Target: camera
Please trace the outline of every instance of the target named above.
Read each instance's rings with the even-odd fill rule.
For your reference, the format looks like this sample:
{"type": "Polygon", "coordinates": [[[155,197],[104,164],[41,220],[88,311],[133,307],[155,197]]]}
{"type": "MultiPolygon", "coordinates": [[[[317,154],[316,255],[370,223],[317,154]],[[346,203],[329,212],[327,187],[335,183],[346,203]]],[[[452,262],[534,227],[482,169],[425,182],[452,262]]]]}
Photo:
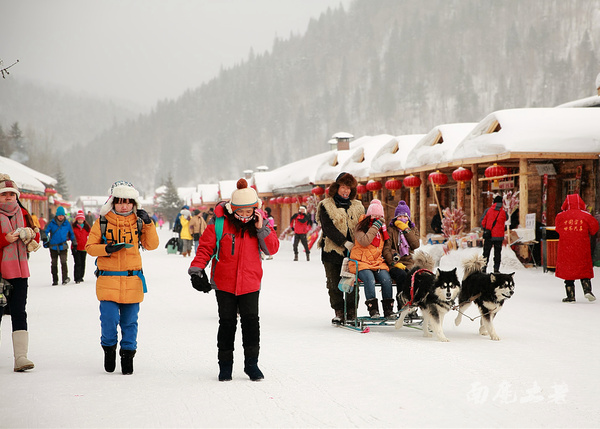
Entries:
{"type": "Polygon", "coordinates": [[[398,255],[397,253],[393,255],[392,259],[395,263],[399,262],[401,258],[399,254],[398,255]]]}

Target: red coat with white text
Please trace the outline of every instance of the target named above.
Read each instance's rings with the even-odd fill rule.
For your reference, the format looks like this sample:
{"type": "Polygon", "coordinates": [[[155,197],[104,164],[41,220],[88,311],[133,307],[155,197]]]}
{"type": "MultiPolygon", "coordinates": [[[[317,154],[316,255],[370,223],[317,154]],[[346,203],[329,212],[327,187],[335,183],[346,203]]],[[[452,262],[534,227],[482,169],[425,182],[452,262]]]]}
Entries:
{"type": "Polygon", "coordinates": [[[561,208],[563,210],[556,217],[555,226],[559,236],[555,276],[565,280],[590,279],[594,277],[590,240],[590,236],[596,234],[599,228],[598,222],[586,209],[585,203],[578,194],[572,194],[567,196],[561,208]]]}

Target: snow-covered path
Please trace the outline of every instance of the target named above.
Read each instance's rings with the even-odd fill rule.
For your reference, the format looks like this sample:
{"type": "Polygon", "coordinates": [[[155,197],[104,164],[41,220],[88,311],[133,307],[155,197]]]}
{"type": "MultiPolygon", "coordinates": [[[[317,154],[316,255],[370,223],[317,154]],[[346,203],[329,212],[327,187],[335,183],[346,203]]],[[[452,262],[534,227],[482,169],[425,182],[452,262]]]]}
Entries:
{"type": "MultiPolygon", "coordinates": [[[[577,283],[577,304],[562,304],[564,290],[560,281],[540,268],[517,270],[515,294],[496,319],[496,328],[502,340],[497,342],[478,336],[478,323],[464,319],[459,327],[454,326],[455,313],[450,313],[443,325],[449,344],[423,337],[419,330],[378,327],[365,334],[332,327],[323,269],[316,251],[311,261],[292,262],[291,242],[282,242],[280,253],[264,264],[265,274],[261,296],[261,366],[266,378],[261,382],[251,382],[242,371],[243,352],[238,338],[233,382],[217,382],[216,343],[217,318],[214,294],[202,294],[192,289],[186,272],[191,259],[165,253],[164,245],[171,233],[162,229],[160,248],[142,255],[149,292],[141,306],[138,351],[134,361],[135,373],[131,376],[104,373],[99,342],[98,304],[94,289],[94,259],[89,256],[85,283],[50,287],[50,258],[45,248],[32,255],[28,311],[31,339],[29,356],[37,367],[28,373],[13,373],[9,318],[3,318],[0,354],[0,427],[111,427],[598,427],[598,357],[600,353],[600,303],[587,303],[577,283]]],[[[444,267],[459,260],[458,256],[442,261],[444,267]]],[[[467,314],[477,315],[473,305],[467,314]]]]}

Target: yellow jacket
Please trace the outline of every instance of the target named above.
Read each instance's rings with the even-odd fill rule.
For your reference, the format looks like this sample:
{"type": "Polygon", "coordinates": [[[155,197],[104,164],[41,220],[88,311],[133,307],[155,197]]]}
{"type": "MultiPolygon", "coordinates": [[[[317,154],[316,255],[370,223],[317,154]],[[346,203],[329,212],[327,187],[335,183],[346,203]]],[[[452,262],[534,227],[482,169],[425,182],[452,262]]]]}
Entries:
{"type": "MultiPolygon", "coordinates": [[[[142,269],[142,261],[138,245],[139,237],[138,238],[137,216],[133,213],[126,216],[120,216],[111,211],[106,216],[107,223],[106,232],[106,243],[103,244],[99,218],[94,224],[91,230],[86,247],[86,251],[89,255],[97,257],[97,268],[102,271],[133,271],[142,269]],[[132,247],[122,249],[111,254],[107,253],[105,249],[106,244],[115,244],[118,243],[130,243],[132,247]]],[[[101,301],[111,301],[124,304],[142,302],[144,296],[142,280],[138,275],[124,276],[118,276],[102,275],[97,278],[96,287],[97,298],[101,301]]],[[[141,242],[144,248],[152,251],[158,247],[159,241],[155,226],[152,221],[150,224],[143,224],[141,242]]]]}
{"type": "Polygon", "coordinates": [[[190,221],[187,219],[182,215],[180,217],[181,227],[180,238],[183,240],[192,240],[193,238],[190,232],[189,227],[190,221]]]}

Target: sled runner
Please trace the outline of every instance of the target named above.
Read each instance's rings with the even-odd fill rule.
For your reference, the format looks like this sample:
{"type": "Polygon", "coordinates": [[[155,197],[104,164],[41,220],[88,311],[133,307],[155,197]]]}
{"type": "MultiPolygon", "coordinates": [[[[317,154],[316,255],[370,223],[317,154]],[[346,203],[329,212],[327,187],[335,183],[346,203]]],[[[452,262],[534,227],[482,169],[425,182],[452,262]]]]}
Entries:
{"type": "MultiPolygon", "coordinates": [[[[347,300],[344,300],[344,318],[341,324],[335,324],[337,326],[363,333],[369,333],[371,326],[388,326],[395,327],[400,312],[394,313],[388,317],[382,317],[358,316],[358,310],[363,306],[359,306],[359,292],[355,296],[356,317],[348,319],[349,311],[347,307],[347,300]]],[[[342,278],[339,287],[342,292],[352,292],[354,288],[359,288],[364,287],[363,282],[358,279],[358,270],[354,273],[349,272],[347,266],[350,263],[358,264],[355,259],[346,258],[341,274],[342,278]]],[[[404,326],[416,329],[420,329],[423,321],[421,315],[417,313],[418,307],[414,307],[414,310],[409,312],[404,320],[404,326]]],[[[377,282],[375,288],[381,288],[381,284],[377,282]]]]}

